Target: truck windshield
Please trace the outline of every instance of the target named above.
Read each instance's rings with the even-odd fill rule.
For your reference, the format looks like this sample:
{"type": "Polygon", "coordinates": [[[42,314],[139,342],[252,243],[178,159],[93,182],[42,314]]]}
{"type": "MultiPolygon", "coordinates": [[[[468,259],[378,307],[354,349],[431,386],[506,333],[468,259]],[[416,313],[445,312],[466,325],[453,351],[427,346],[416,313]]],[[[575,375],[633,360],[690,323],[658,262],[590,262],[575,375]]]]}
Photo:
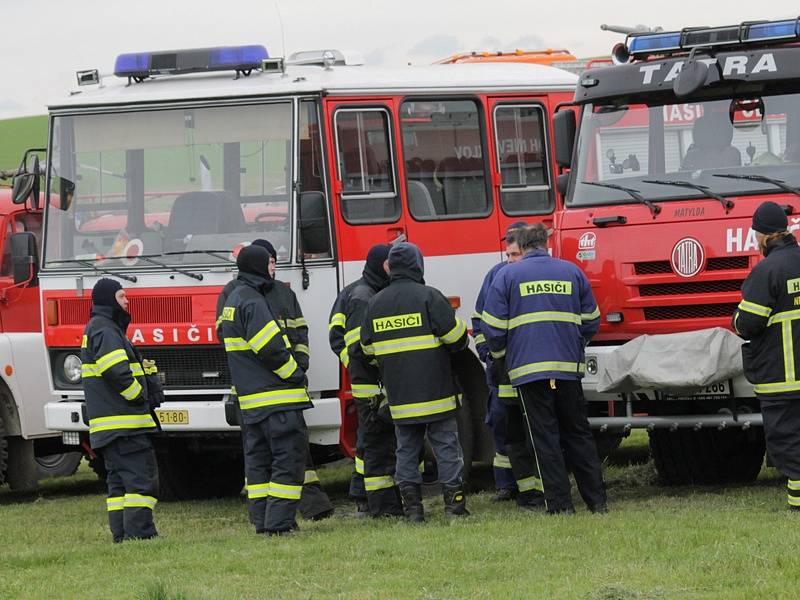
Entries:
{"type": "Polygon", "coordinates": [[[588,105],[584,108],[567,203],[573,206],[616,204],[634,202],[630,195],[617,189],[584,183],[611,182],[637,191],[649,200],[660,201],[708,198],[696,185],[723,196],[774,193],[785,193],[786,186],[800,187],[800,94],[789,94],[717,100],[686,104],[658,104],[588,105]],[[664,185],[664,182],[688,182],[695,185],[664,185]],[[785,184],[782,190],[775,182],[785,184]]]}
{"type": "Polygon", "coordinates": [[[49,175],[49,205],[46,212],[45,263],[48,268],[75,268],[74,258],[107,264],[108,268],[120,268],[139,263],[137,256],[161,256],[160,262],[171,264],[226,263],[228,256],[215,254],[260,237],[270,240],[278,251],[278,261],[288,260],[292,245],[290,223],[292,199],[292,102],[285,101],[259,105],[192,108],[55,116],[51,127],[52,159],[49,175]]]}

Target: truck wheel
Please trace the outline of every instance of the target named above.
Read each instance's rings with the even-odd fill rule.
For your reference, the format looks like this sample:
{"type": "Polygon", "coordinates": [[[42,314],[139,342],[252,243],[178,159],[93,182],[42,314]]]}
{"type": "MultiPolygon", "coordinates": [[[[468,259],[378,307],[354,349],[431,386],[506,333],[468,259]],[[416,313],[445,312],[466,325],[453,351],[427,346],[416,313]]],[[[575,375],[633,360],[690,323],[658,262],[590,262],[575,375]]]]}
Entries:
{"type": "Polygon", "coordinates": [[[38,479],[42,479],[60,477],[67,477],[75,474],[82,459],[82,452],[67,452],[52,455],[36,457],[38,479]]]}
{"type": "Polygon", "coordinates": [[[6,475],[8,463],[8,440],[4,423],[2,416],[0,416],[0,487],[6,482],[6,475]]]}
{"type": "Polygon", "coordinates": [[[605,460],[609,455],[619,447],[624,437],[622,433],[593,431],[593,435],[595,440],[598,456],[601,461],[605,460]]]}
{"type": "Polygon", "coordinates": [[[704,429],[697,431],[693,429],[663,430],[655,430],[649,433],[650,449],[660,480],[667,485],[685,485],[689,484],[712,485],[728,483],[745,483],[754,481],[759,473],[764,459],[765,447],[763,428],[758,427],[748,430],[734,429],[728,430],[704,429]]]}
{"type": "Polygon", "coordinates": [[[494,449],[490,431],[485,424],[485,420],[489,393],[483,367],[471,350],[466,349],[451,356],[453,368],[463,393],[462,404],[457,413],[457,418],[459,429],[459,435],[464,461],[464,470],[463,475],[464,481],[468,483],[473,461],[490,461],[494,455],[494,449]]]}
{"type": "Polygon", "coordinates": [[[214,451],[193,451],[183,440],[167,440],[155,446],[159,473],[159,497],[163,500],[185,500],[239,496],[244,485],[244,469],[242,451],[218,449],[214,451]]]}
{"type": "Polygon", "coordinates": [[[34,454],[34,445],[32,440],[26,440],[18,435],[8,438],[8,462],[6,474],[6,479],[11,489],[17,491],[27,492],[37,490],[38,484],[37,465],[34,454]]]}

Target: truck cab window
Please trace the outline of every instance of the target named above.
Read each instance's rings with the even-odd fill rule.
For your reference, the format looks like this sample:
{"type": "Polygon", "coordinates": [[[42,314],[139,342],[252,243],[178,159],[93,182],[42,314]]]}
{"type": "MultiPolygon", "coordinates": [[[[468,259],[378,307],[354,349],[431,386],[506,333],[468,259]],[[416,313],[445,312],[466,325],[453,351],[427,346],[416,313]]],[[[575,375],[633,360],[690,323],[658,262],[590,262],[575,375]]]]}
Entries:
{"type": "Polygon", "coordinates": [[[379,109],[339,109],[335,115],[336,145],[338,173],[342,186],[341,204],[344,219],[352,223],[372,223],[393,222],[399,218],[399,203],[396,189],[388,111],[379,109]]]}

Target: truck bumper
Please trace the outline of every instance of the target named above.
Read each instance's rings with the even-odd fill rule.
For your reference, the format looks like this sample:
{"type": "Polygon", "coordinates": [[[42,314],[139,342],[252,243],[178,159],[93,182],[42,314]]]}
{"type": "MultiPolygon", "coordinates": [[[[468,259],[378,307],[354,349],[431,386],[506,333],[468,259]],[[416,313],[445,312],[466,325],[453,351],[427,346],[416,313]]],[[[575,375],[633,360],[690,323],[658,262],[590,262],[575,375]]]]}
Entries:
{"type": "MultiPolygon", "coordinates": [[[[188,411],[188,422],[181,424],[162,424],[162,430],[167,433],[198,434],[205,432],[237,432],[239,427],[228,425],[225,414],[224,400],[168,400],[164,401],[158,411],[188,411]]],[[[326,445],[338,445],[341,422],[340,400],[336,397],[313,399],[314,407],[304,412],[305,419],[309,430],[309,442],[313,444],[326,445]]],[[[48,429],[61,432],[88,432],[88,426],[83,423],[82,414],[83,401],[66,400],[58,402],[51,402],[45,405],[45,422],[48,429]]]]}

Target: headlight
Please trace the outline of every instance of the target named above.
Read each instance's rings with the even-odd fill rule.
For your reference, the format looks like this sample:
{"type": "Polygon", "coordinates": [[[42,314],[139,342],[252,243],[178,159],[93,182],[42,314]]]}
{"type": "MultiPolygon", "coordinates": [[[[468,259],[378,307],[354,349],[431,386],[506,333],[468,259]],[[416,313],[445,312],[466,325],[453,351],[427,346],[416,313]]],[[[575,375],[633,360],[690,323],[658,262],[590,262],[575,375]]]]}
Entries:
{"type": "Polygon", "coordinates": [[[586,370],[588,374],[592,375],[596,375],[598,372],[598,366],[597,357],[591,356],[586,358],[586,370]]]}
{"type": "Polygon", "coordinates": [[[63,364],[63,372],[66,379],[69,383],[74,384],[80,383],[82,377],[81,374],[82,361],[77,355],[71,354],[65,357],[63,364]]]}

